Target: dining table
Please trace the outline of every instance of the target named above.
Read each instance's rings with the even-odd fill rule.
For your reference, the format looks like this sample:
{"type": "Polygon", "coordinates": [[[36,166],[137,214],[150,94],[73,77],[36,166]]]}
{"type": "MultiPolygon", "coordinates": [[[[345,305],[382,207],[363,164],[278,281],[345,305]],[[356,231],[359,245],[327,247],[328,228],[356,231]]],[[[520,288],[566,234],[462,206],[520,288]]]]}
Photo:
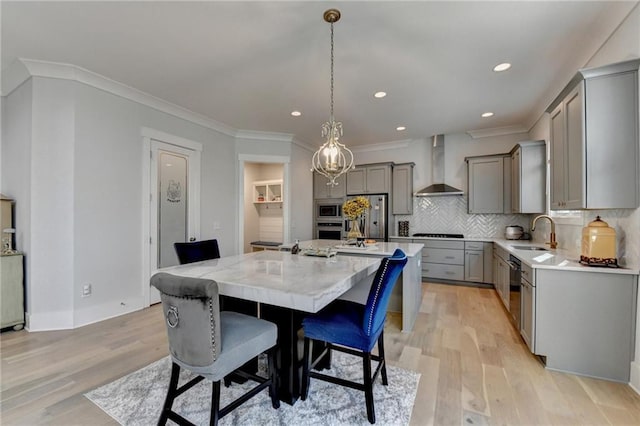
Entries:
{"type": "Polygon", "coordinates": [[[215,280],[218,284],[219,294],[224,297],[255,303],[258,317],[275,323],[278,328],[278,353],[276,362],[279,378],[279,399],[293,405],[300,395],[301,366],[301,352],[299,348],[299,333],[304,316],[318,311],[363,281],[370,281],[381,263],[381,257],[343,256],[299,255],[284,251],[266,250],[163,268],[157,271],[180,276],[215,280]]]}

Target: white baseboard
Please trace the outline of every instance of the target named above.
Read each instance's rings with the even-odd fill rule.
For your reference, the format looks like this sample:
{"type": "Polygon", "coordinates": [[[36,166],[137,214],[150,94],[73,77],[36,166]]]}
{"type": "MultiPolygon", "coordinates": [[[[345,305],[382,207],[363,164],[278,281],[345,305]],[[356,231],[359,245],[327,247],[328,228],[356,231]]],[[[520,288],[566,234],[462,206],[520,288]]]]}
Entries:
{"type": "Polygon", "coordinates": [[[73,329],[129,313],[143,309],[143,297],[136,297],[120,301],[111,301],[95,306],[91,306],[73,311],[49,312],[34,314],[26,313],[26,320],[25,329],[31,332],[73,329]]]}
{"type": "Polygon", "coordinates": [[[638,362],[633,361],[632,363],[631,361],[630,381],[629,385],[633,388],[636,393],[640,394],[640,363],[638,362]]]}
{"type": "Polygon", "coordinates": [[[120,301],[111,301],[100,304],[101,305],[92,306],[76,310],[74,314],[74,328],[80,327],[122,315],[143,309],[143,297],[135,297],[120,301]]]}
{"type": "Polygon", "coordinates": [[[74,328],[73,323],[73,311],[57,311],[55,312],[47,312],[34,314],[26,313],[25,316],[26,320],[25,329],[31,332],[45,331],[62,330],[74,328]]]}

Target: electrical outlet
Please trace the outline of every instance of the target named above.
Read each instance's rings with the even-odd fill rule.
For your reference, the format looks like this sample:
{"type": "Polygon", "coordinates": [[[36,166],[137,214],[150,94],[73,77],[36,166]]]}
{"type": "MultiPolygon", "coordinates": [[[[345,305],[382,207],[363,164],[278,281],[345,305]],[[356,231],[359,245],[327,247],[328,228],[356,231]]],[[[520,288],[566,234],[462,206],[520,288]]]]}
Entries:
{"type": "Polygon", "coordinates": [[[84,297],[88,297],[91,296],[92,292],[92,285],[90,284],[85,284],[83,287],[82,295],[80,296],[84,297]]]}
{"type": "Polygon", "coordinates": [[[220,222],[216,221],[214,221],[213,226],[214,230],[218,230],[221,229],[220,222]]]}

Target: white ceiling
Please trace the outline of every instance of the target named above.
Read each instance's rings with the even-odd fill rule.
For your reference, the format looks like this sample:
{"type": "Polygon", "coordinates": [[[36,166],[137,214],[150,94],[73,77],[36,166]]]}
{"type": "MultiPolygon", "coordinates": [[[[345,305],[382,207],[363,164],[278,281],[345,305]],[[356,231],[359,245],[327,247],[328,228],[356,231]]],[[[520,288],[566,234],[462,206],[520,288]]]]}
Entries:
{"type": "Polygon", "coordinates": [[[290,133],[303,143],[321,144],[320,129],[329,114],[329,25],[322,20],[322,12],[330,7],[338,7],[343,17],[335,26],[335,117],[345,125],[342,141],[351,146],[516,125],[530,127],[577,70],[584,65],[639,2],[586,1],[436,2],[297,2],[285,1],[239,2],[15,2],[1,1],[2,69],[18,57],[75,64],[238,129],[290,133]],[[493,66],[504,61],[513,63],[512,69],[504,73],[493,73],[493,66]],[[385,90],[389,95],[381,100],[372,98],[374,91],[385,90]],[[482,120],[480,113],[493,110],[495,117],[482,120]],[[303,113],[298,119],[289,115],[295,108],[303,113]],[[408,127],[403,133],[395,130],[399,124],[408,127]]]}

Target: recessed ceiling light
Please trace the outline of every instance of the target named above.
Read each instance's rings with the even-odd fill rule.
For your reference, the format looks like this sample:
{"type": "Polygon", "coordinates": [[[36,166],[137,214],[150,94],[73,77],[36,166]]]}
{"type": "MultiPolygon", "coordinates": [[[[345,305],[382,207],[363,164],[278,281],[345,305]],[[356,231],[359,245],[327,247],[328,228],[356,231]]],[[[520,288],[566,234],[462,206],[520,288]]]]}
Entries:
{"type": "Polygon", "coordinates": [[[406,127],[404,126],[399,126],[395,129],[398,131],[402,131],[406,130],[406,127]]]}
{"type": "Polygon", "coordinates": [[[384,98],[387,94],[387,93],[383,91],[379,91],[375,93],[374,92],[374,97],[377,98],[384,98]]]}
{"type": "Polygon", "coordinates": [[[511,65],[512,64],[504,62],[506,63],[501,63],[497,65],[493,68],[493,71],[498,72],[506,71],[507,70],[511,68],[511,65]]]}
{"type": "Polygon", "coordinates": [[[495,114],[492,112],[485,112],[484,114],[483,112],[481,116],[484,118],[487,118],[492,116],[495,114]]]}
{"type": "Polygon", "coordinates": [[[292,111],[291,114],[292,116],[297,117],[301,116],[301,112],[299,111],[292,111]]]}

